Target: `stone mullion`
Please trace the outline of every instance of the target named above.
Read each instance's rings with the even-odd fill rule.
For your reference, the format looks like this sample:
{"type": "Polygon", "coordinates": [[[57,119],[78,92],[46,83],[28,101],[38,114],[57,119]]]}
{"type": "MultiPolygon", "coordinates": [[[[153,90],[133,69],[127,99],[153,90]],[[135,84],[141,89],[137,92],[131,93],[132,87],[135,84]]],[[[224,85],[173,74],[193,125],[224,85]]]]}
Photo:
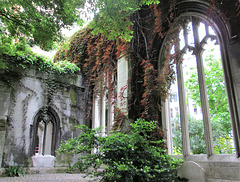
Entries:
{"type": "Polygon", "coordinates": [[[203,24],[205,25],[206,36],[207,36],[211,35],[209,33],[209,28],[207,23],[203,24]]]}
{"type": "MultiPolygon", "coordinates": [[[[184,158],[185,157],[189,155],[190,155],[190,143],[188,126],[187,115],[186,101],[184,84],[183,71],[182,64],[178,59],[176,64],[177,66],[176,71],[177,69],[177,77],[178,87],[179,99],[180,117],[181,122],[182,140],[182,146],[184,158]]],[[[175,51],[177,52],[181,51],[179,49],[179,41],[176,41],[176,46],[175,51]]]]}
{"type": "Polygon", "coordinates": [[[193,20],[193,31],[195,47],[195,53],[194,51],[197,60],[198,80],[199,81],[200,97],[202,110],[203,118],[204,129],[206,148],[208,157],[214,154],[213,142],[212,133],[212,129],[210,120],[209,107],[207,92],[205,78],[203,62],[202,57],[202,49],[200,45],[199,39],[198,28],[198,20],[194,19],[193,20]]]}

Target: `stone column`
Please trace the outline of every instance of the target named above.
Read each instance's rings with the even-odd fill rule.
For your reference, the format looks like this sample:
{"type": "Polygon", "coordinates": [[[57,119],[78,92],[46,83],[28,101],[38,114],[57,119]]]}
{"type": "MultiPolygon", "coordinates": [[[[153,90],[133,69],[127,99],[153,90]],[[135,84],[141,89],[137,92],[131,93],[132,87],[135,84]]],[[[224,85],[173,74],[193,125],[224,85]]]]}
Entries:
{"type": "Polygon", "coordinates": [[[101,109],[100,113],[101,111],[100,115],[101,113],[100,126],[102,128],[101,131],[101,136],[104,136],[105,134],[106,129],[105,131],[106,117],[106,98],[104,95],[101,99],[101,108],[99,109],[101,109]]]}

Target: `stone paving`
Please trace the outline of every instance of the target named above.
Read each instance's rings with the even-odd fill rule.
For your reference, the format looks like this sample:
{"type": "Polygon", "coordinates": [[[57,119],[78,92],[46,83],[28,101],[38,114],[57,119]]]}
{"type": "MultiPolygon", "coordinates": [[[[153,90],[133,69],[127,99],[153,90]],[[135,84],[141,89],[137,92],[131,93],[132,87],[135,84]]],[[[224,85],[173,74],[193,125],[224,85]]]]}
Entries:
{"type": "Polygon", "coordinates": [[[54,174],[30,174],[19,177],[0,177],[0,182],[87,182],[92,181],[90,182],[96,181],[94,182],[99,182],[99,180],[91,178],[88,177],[84,178],[84,174],[77,174],[61,173],[58,173],[54,174]]]}

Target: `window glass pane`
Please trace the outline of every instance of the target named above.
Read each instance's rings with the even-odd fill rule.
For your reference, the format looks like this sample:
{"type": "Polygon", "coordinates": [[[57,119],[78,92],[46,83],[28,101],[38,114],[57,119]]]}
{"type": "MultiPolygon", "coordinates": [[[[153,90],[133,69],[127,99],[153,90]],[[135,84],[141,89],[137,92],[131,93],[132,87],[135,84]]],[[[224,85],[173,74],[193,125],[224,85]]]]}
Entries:
{"type": "MultiPolygon", "coordinates": [[[[171,86],[170,90],[169,103],[169,115],[172,128],[172,150],[174,155],[181,155],[182,153],[182,140],[181,125],[180,118],[179,101],[178,90],[177,81],[175,81],[171,86]]],[[[176,74],[176,68],[174,65],[174,70],[176,74]]]]}
{"type": "Polygon", "coordinates": [[[170,54],[173,55],[175,52],[175,45],[173,45],[170,50],[170,54]]]}
{"type": "Polygon", "coordinates": [[[198,30],[199,34],[199,41],[201,42],[206,35],[205,26],[203,23],[200,23],[198,30]]]}
{"type": "Polygon", "coordinates": [[[210,25],[209,28],[209,34],[211,35],[215,35],[215,33],[212,27],[210,25]]]}
{"type": "Polygon", "coordinates": [[[181,51],[185,46],[185,44],[184,33],[183,35],[184,32],[182,28],[179,34],[180,47],[179,47],[181,51]]]}
{"type": "Polygon", "coordinates": [[[219,45],[215,45],[216,41],[212,41],[209,39],[204,47],[205,50],[203,54],[203,58],[205,77],[208,97],[209,107],[210,118],[212,127],[212,133],[213,137],[214,149],[215,154],[230,154],[234,153],[233,146],[233,140],[231,123],[228,104],[228,100],[226,92],[226,88],[225,84],[223,71],[220,53],[220,49],[219,45]]]}
{"type": "Polygon", "coordinates": [[[191,154],[206,154],[206,147],[204,134],[204,130],[202,113],[200,95],[197,68],[196,59],[195,55],[191,54],[193,53],[189,51],[184,55],[183,60],[184,60],[182,64],[183,68],[184,83],[185,89],[186,98],[187,114],[188,122],[189,134],[190,144],[191,154]]]}
{"type": "Polygon", "coordinates": [[[187,31],[188,35],[187,33],[188,38],[189,46],[194,46],[194,40],[192,28],[192,22],[189,22],[187,26],[187,31]]]}

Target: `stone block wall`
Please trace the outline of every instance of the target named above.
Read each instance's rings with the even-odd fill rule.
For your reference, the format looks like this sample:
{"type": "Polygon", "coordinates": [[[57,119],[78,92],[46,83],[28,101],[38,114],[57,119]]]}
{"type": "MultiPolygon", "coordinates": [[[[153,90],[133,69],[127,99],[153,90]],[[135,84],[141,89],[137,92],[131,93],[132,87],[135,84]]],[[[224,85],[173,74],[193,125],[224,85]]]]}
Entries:
{"type": "MultiPolygon", "coordinates": [[[[33,139],[32,141],[34,119],[39,111],[45,108],[50,108],[57,114],[60,121],[59,126],[58,140],[56,143],[56,148],[57,150],[61,142],[70,138],[78,135],[79,131],[74,127],[77,125],[85,124],[85,109],[87,101],[87,90],[84,85],[81,75],[74,75],[76,76],[53,74],[49,75],[49,73],[39,71],[34,67],[29,68],[29,69],[19,72],[19,70],[14,70],[10,72],[0,71],[0,77],[5,79],[0,79],[0,167],[3,167],[11,165],[17,165],[32,166],[32,153],[33,139]]],[[[59,156],[55,153],[56,160],[55,161],[54,166],[68,166],[72,162],[72,158],[68,156],[59,156]]]]}

